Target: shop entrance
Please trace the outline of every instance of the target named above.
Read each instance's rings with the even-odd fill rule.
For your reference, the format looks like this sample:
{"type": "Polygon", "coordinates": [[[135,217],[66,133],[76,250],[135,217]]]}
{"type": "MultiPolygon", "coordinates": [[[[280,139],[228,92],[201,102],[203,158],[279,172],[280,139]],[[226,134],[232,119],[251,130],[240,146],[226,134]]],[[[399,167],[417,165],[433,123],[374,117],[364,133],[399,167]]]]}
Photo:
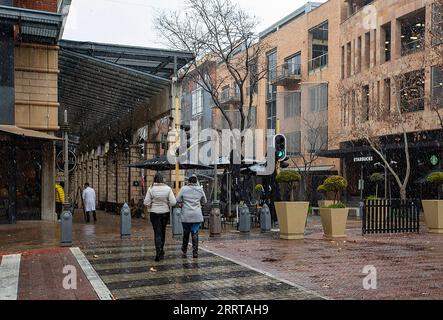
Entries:
{"type": "Polygon", "coordinates": [[[41,220],[41,186],[42,178],[41,180],[42,168],[42,153],[41,149],[38,149],[31,145],[27,144],[17,149],[17,220],[41,220]]]}

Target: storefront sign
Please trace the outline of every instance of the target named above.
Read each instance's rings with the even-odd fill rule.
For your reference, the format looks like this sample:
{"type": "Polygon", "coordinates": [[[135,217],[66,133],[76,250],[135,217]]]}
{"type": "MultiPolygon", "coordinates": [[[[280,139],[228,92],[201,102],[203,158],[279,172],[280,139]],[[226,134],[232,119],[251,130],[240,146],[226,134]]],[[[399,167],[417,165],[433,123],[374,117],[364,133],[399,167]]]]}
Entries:
{"type": "Polygon", "coordinates": [[[357,157],[353,159],[353,162],[356,163],[369,162],[373,162],[373,156],[369,156],[365,157],[357,157]]]}

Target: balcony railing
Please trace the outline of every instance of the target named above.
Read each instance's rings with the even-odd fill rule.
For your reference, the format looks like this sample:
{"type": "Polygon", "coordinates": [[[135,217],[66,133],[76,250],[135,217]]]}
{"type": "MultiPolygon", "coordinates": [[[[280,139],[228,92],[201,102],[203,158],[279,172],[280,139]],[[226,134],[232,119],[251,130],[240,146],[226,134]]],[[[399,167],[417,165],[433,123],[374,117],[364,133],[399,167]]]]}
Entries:
{"type": "Polygon", "coordinates": [[[239,91],[238,90],[230,89],[228,90],[224,90],[221,92],[220,99],[220,103],[223,105],[236,105],[240,104],[241,100],[241,96],[239,91]]]}
{"type": "Polygon", "coordinates": [[[285,85],[292,84],[301,80],[301,65],[296,63],[286,62],[286,63],[274,69],[270,74],[270,80],[272,84],[279,85],[285,85]]]}
{"type": "Polygon", "coordinates": [[[327,53],[313,59],[309,61],[309,71],[312,71],[326,67],[328,64],[328,53],[327,53]]]}

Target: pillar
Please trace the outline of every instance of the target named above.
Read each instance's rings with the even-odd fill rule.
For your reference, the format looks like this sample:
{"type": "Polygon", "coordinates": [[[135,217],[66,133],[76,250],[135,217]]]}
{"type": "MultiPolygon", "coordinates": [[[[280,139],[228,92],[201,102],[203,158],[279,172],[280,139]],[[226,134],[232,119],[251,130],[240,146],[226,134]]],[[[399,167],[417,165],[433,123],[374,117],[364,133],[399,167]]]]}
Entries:
{"type": "MultiPolygon", "coordinates": [[[[55,213],[55,181],[56,177],[55,162],[55,147],[53,142],[48,142],[43,145],[42,150],[42,180],[41,195],[42,201],[41,207],[42,221],[56,221],[57,217],[55,213]]],[[[67,194],[64,196],[68,196],[67,194]]]]}

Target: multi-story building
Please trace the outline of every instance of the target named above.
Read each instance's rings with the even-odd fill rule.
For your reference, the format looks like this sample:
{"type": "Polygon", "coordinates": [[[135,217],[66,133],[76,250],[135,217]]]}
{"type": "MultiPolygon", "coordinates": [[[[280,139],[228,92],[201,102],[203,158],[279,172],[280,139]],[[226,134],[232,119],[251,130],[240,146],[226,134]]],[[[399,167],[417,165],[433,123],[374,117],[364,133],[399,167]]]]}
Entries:
{"type": "MultiPolygon", "coordinates": [[[[265,57],[259,63],[268,68],[267,77],[260,81],[254,92],[256,112],[255,124],[257,128],[278,130],[286,135],[288,140],[288,152],[293,161],[292,166],[309,173],[309,184],[313,191],[326,175],[337,173],[345,175],[350,181],[349,197],[360,196],[359,180],[365,180],[373,172],[384,171],[381,161],[359,136],[359,126],[370,123],[378,140],[397,141],[401,125],[388,122],[383,112],[393,110],[399,105],[409,122],[405,126],[412,142],[425,137],[426,141],[411,144],[412,168],[411,186],[418,186],[429,171],[440,167],[441,152],[438,143],[441,126],[433,107],[442,97],[441,55],[432,54],[430,32],[437,16],[431,0],[427,1],[410,0],[406,1],[330,0],[324,3],[309,2],[297,10],[260,33],[260,44],[265,43],[269,49],[265,57]],[[408,82],[414,82],[413,90],[408,89],[408,82]]],[[[223,128],[221,114],[214,111],[211,124],[209,110],[214,109],[210,97],[201,98],[188,92],[184,101],[195,106],[205,118],[204,127],[223,128]]],[[[403,165],[402,144],[383,148],[392,154],[389,161],[403,165]]],[[[235,86],[226,86],[221,93],[231,105],[237,101],[235,86]]],[[[373,190],[367,182],[364,195],[370,195],[373,190]]],[[[317,196],[314,191],[311,201],[315,201],[317,196]]],[[[223,66],[216,65],[215,70],[222,70],[223,66]]],[[[183,112],[187,114],[185,102],[183,112]]]]}
{"type": "Polygon", "coordinates": [[[37,219],[54,220],[55,196],[54,192],[55,186],[55,133],[59,130],[58,115],[59,102],[57,93],[58,89],[58,41],[63,27],[70,1],[50,0],[45,1],[1,0],[0,6],[0,163],[0,222],[14,222],[18,220],[37,219]]]}
{"type": "MultiPolygon", "coordinates": [[[[434,108],[440,108],[443,87],[441,65],[443,56],[434,54],[436,44],[430,31],[434,29],[437,18],[441,20],[441,12],[433,1],[412,0],[396,1],[347,1],[346,15],[342,16],[339,27],[339,56],[333,63],[340,67],[341,89],[337,98],[343,102],[337,112],[340,116],[340,121],[335,123],[333,134],[334,144],[324,155],[342,158],[342,171],[350,183],[349,196],[372,195],[373,188],[366,178],[374,172],[384,172],[382,159],[369,147],[369,141],[376,141],[380,150],[385,154],[386,159],[403,179],[406,171],[405,143],[402,134],[407,132],[411,167],[411,177],[409,181],[408,195],[418,197],[432,192],[432,188],[428,188],[424,178],[432,171],[441,168],[442,151],[440,146],[442,130],[441,122],[434,108]],[[359,191],[359,180],[364,180],[366,187],[364,192],[359,191]]],[[[386,195],[398,196],[398,188],[390,174],[386,174],[387,182],[386,195]]]]}

